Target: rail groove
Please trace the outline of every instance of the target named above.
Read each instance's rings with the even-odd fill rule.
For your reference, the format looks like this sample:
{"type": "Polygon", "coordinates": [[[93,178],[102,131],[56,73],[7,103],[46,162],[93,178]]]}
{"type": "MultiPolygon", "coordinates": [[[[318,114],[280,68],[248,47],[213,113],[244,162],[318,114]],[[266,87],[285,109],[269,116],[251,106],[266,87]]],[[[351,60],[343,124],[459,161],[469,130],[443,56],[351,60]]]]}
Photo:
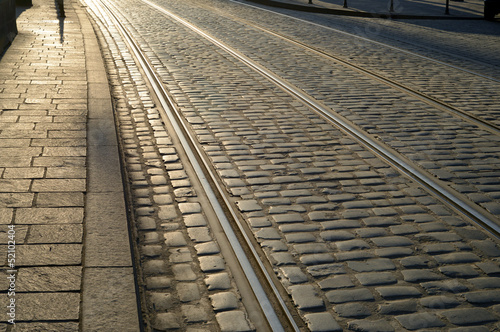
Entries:
{"type": "Polygon", "coordinates": [[[267,33],[293,44],[301,47],[309,51],[332,60],[377,80],[385,84],[404,92],[425,102],[430,105],[445,111],[453,115],[458,116],[467,121],[479,127],[496,135],[500,136],[500,127],[482,119],[463,110],[453,106],[443,101],[428,95],[417,90],[404,85],[392,79],[386,77],[371,70],[367,69],[336,56],[304,43],[290,38],[282,34],[257,25],[241,18],[237,18],[246,24],[267,33]]]}
{"type": "MultiPolygon", "coordinates": [[[[242,224],[238,222],[239,218],[237,211],[221,186],[218,178],[207,161],[202,157],[203,153],[196,142],[196,138],[191,136],[189,126],[182,118],[180,111],[176,109],[175,102],[170,96],[149,60],[133,37],[115,16],[114,9],[105,4],[102,0],[90,0],[101,2],[103,7],[98,6],[100,12],[106,11],[120,31],[149,80],[159,101],[165,110],[165,118],[173,126],[215,212],[237,257],[242,259],[241,265],[260,305],[271,331],[297,331],[301,330],[276,286],[264,263],[260,260],[259,256],[242,224]],[[262,275],[266,276],[265,287],[259,279],[262,275]],[[244,249],[240,244],[242,236],[246,244],[244,249]],[[236,235],[232,226],[236,223],[238,230],[236,235]],[[277,302],[280,308],[271,310],[277,302]],[[253,272],[257,263],[259,272],[253,272]],[[267,294],[268,289],[272,289],[272,295],[267,294]],[[251,252],[250,259],[247,258],[247,252],[251,252]]],[[[277,76],[276,74],[175,14],[147,0],[141,0],[150,6],[194,31],[242,62],[314,110],[322,117],[332,123],[345,133],[417,183],[456,211],[465,216],[497,237],[500,232],[500,221],[494,216],[428,173],[422,170],[412,162],[344,118],[295,86],[277,76]]],[[[490,131],[496,135],[500,134],[499,128],[451,107],[448,111],[490,131]]],[[[339,62],[346,62],[327,53],[271,31],[272,34],[339,62]]],[[[344,63],[353,69],[363,72],[381,81],[388,81],[384,77],[352,64],[344,63]]],[[[388,84],[409,93],[421,94],[396,82],[390,82],[388,84]]],[[[442,109],[449,106],[431,98],[427,101],[442,109]]],[[[257,28],[262,29],[254,24],[249,24],[257,28]]],[[[420,98],[429,98],[423,94],[420,98]]]]}
{"type": "Polygon", "coordinates": [[[338,127],[354,139],[407,176],[421,185],[428,191],[455,210],[494,235],[499,237],[500,231],[500,221],[492,214],[471,201],[428,173],[422,170],[412,162],[392,149],[381,143],[358,127],[298,88],[275,74],[266,68],[217,39],[193,24],[160,6],[155,4],[148,0],[141,0],[146,4],[187,27],[239,60],[310,107],[323,117],[338,127]]]}
{"type": "Polygon", "coordinates": [[[243,227],[235,210],[208,164],[196,143],[196,139],[191,135],[188,128],[174,102],[164,87],[161,80],[141,48],[109,7],[102,0],[91,0],[95,3],[99,1],[100,5],[96,6],[99,13],[105,11],[119,30],[146,76],[163,108],[166,117],[173,127],[190,162],[193,167],[209,201],[230,244],[232,250],[237,257],[241,268],[251,288],[272,331],[301,331],[282,297],[273,280],[243,227]],[[236,224],[238,228],[236,234],[232,224],[236,224]],[[244,246],[239,241],[240,237],[244,238],[244,246]],[[251,258],[247,257],[247,252],[251,253],[251,258]]]}
{"type": "MultiPolygon", "coordinates": [[[[267,12],[269,12],[275,15],[285,16],[287,18],[293,19],[297,21],[303,22],[311,25],[320,27],[341,34],[364,41],[364,42],[368,42],[374,45],[378,45],[403,53],[416,57],[423,59],[467,73],[476,76],[489,80],[493,82],[500,83],[500,79],[495,78],[490,76],[479,73],[442,61],[394,46],[370,39],[362,36],[337,29],[314,22],[289,15],[282,13],[274,11],[261,7],[255,5],[249,4],[239,0],[228,0],[234,3],[267,12]]],[[[479,63],[484,64],[484,63],[477,61],[475,62],[479,63]]],[[[471,61],[471,59],[467,59],[465,60],[471,61]]],[[[456,56],[455,53],[451,55],[456,56]]]]}

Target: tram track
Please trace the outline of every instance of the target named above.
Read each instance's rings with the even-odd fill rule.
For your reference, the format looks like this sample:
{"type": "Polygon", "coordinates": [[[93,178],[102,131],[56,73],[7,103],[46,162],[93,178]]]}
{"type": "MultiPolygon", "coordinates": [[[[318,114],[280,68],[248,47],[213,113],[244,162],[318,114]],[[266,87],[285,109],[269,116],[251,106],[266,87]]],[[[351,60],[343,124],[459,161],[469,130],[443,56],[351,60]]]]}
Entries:
{"type": "MultiPolygon", "coordinates": [[[[219,41],[203,31],[193,26],[195,31],[234,57],[240,59],[250,68],[256,71],[306,105],[318,112],[324,118],[331,122],[349,137],[353,137],[365,147],[390,164],[408,177],[412,179],[455,210],[494,234],[498,234],[498,224],[493,222],[496,218],[483,209],[479,208],[441,182],[434,179],[420,170],[413,163],[378,141],[327,107],[288,82],[283,80],[275,74],[219,41]]],[[[237,245],[243,238],[246,243],[245,249],[232,249],[238,258],[258,247],[247,230],[244,224],[238,224],[237,234],[231,235],[233,231],[231,225],[240,218],[231,199],[226,196],[226,190],[220,185],[220,181],[209,162],[203,157],[204,153],[200,148],[195,137],[190,135],[189,124],[185,121],[180,113],[175,114],[176,103],[165,88],[161,78],[156,75],[155,67],[125,27],[121,26],[121,33],[128,41],[133,52],[147,75],[159,102],[167,112],[163,115],[164,123],[169,123],[177,133],[190,163],[195,163],[194,171],[199,177],[210,204],[215,205],[221,204],[211,219],[225,220],[226,225],[221,226],[232,245],[237,245]]],[[[272,276],[272,270],[263,262],[258,262],[260,253],[256,252],[251,260],[258,263],[238,263],[247,266],[243,268],[252,270],[259,265],[260,272],[250,272],[245,278],[251,280],[259,279],[263,275],[269,278],[264,286],[255,286],[256,302],[260,303],[261,309],[266,316],[268,327],[260,326],[259,329],[276,331],[285,330],[301,331],[303,322],[298,319],[282,290],[272,276]],[[269,289],[273,292],[272,299],[268,299],[269,289]],[[271,307],[275,308],[275,313],[269,312],[271,307]]],[[[190,29],[190,22],[177,20],[190,29]]],[[[120,25],[119,20],[115,19],[115,24],[120,25]]],[[[115,10],[107,10],[109,15],[115,10]]],[[[174,19],[176,15],[168,16],[174,19]]],[[[243,295],[243,299],[248,297],[243,295]]]]}
{"type": "MultiPolygon", "coordinates": [[[[237,0],[230,0],[231,2],[254,9],[285,17],[290,19],[323,29],[364,42],[371,44],[370,45],[379,46],[401,53],[437,64],[462,72],[488,80],[496,83],[500,83],[500,79],[487,75],[482,74],[472,70],[443,61],[405,49],[365,37],[360,35],[324,25],[304,19],[298,18],[294,16],[278,12],[252,4],[237,0]]],[[[469,62],[476,62],[474,59],[466,58],[462,59],[469,62]]],[[[447,54],[454,57],[463,57],[450,53],[447,54]]],[[[481,65],[486,65],[482,62],[477,62],[477,63],[481,65]]]]}
{"type": "MultiPolygon", "coordinates": [[[[490,132],[500,137],[500,127],[494,124],[482,119],[463,110],[453,106],[442,100],[435,98],[399,82],[393,79],[388,78],[374,71],[355,64],[340,57],[327,52],[279,33],[254,24],[244,19],[238,18],[238,19],[248,25],[258,29],[266,33],[282,39],[292,44],[297,45],[309,51],[329,59],[377,80],[389,86],[404,92],[430,105],[445,111],[451,114],[459,117],[475,125],[480,128],[490,132]]],[[[480,74],[464,70],[466,72],[470,74],[475,75],[494,82],[500,83],[500,81],[480,74]]],[[[463,70],[463,69],[452,66],[453,69],[463,70]]],[[[441,61],[437,63],[443,64],[441,61]]]]}
{"type": "MultiPolygon", "coordinates": [[[[230,19],[241,23],[302,48],[309,53],[328,58],[336,64],[340,64],[357,72],[367,76],[411,96],[415,97],[431,106],[465,120],[498,136],[500,127],[496,121],[495,113],[488,113],[487,109],[478,107],[473,113],[470,109],[464,110],[459,106],[453,106],[450,102],[440,98],[441,92],[435,98],[431,95],[436,95],[436,91],[425,91],[426,87],[416,85],[412,82],[404,81],[401,77],[391,78],[391,71],[386,72],[386,68],[376,67],[372,68],[362,61],[343,55],[336,55],[324,45],[322,48],[313,46],[307,41],[296,36],[292,37],[278,28],[270,27],[264,20],[260,23],[251,22],[235,14],[220,13],[230,19]]],[[[242,2],[238,1],[230,1],[236,4],[257,10],[282,16],[305,24],[302,29],[307,25],[331,32],[351,39],[354,44],[361,43],[383,48],[392,53],[395,60],[398,54],[444,68],[455,71],[464,75],[470,75],[471,78],[494,84],[500,83],[499,79],[456,65],[395,46],[310,21],[242,2]]],[[[475,62],[472,58],[469,62],[475,62]]],[[[314,39],[317,43],[319,39],[314,39]]],[[[442,87],[446,90],[446,85],[442,87]]]]}
{"type": "Polygon", "coordinates": [[[113,23],[117,27],[143,72],[146,76],[152,89],[163,110],[162,115],[165,123],[170,123],[185,153],[204,192],[213,213],[209,219],[219,234],[223,232],[224,236],[217,238],[225,248],[225,259],[230,262],[237,262],[243,274],[235,271],[235,267],[232,263],[233,273],[240,278],[239,287],[243,294],[244,301],[251,307],[261,307],[262,317],[253,319],[259,331],[300,331],[293,314],[289,310],[290,305],[286,303],[282,291],[277,288],[277,284],[273,279],[252,242],[234,207],[199,148],[197,146],[195,137],[191,134],[176,105],[164,87],[147,56],[113,12],[105,3],[99,0],[93,0],[95,4],[99,1],[95,8],[101,13],[112,18],[113,23]],[[247,287],[251,288],[252,295],[245,291],[247,287]],[[255,302],[247,302],[253,297],[255,302]],[[241,279],[246,279],[247,285],[241,279]],[[215,226],[214,220],[219,221],[215,226]]]}
{"type": "MultiPolygon", "coordinates": [[[[141,1],[187,27],[238,59],[313,109],[320,115],[340,128],[350,136],[388,162],[405,175],[424,186],[427,190],[457,211],[498,237],[500,233],[500,222],[497,217],[468,199],[416,165],[411,161],[391,148],[381,143],[374,137],[366,133],[358,127],[301,90],[251,59],[234,49],[177,15],[147,0],[141,1]]],[[[458,113],[469,121],[486,128],[498,134],[498,128],[453,108],[453,115],[458,113]]],[[[400,84],[385,80],[386,83],[396,84],[401,88],[400,84]]],[[[367,71],[363,69],[365,74],[375,75],[367,71]]],[[[442,106],[441,102],[432,100],[442,106]]],[[[420,98],[426,97],[419,93],[420,98]]]]}
{"type": "MultiPolygon", "coordinates": [[[[432,106],[465,120],[483,130],[488,131],[495,135],[500,136],[500,126],[497,125],[452,105],[445,101],[431,96],[396,80],[390,78],[385,75],[357,64],[342,57],[300,41],[284,34],[267,28],[263,26],[234,15],[221,13],[221,15],[254,28],[267,34],[276,37],[289,43],[300,47],[307,51],[328,59],[336,63],[339,63],[348,68],[358,72],[414,97],[432,106]]],[[[469,74],[494,83],[500,83],[499,79],[488,76],[460,67],[441,61],[406,50],[379,42],[353,34],[287,15],[270,11],[275,14],[284,16],[313,25],[355,38],[375,45],[379,45],[391,50],[415,57],[469,74]]],[[[235,0],[229,0],[232,2],[241,5],[265,11],[269,10],[239,1],[235,0]]],[[[206,7],[208,11],[211,8],[206,7]]]]}
{"type": "MultiPolygon", "coordinates": [[[[231,15],[231,19],[241,22],[265,33],[279,38],[291,44],[296,45],[310,52],[326,58],[381,82],[391,87],[399,90],[443,111],[447,112],[452,115],[457,116],[475,125],[479,128],[490,132],[500,137],[500,127],[475,115],[471,114],[444,101],[417,90],[395,80],[347,60],[323,50],[287,36],[282,33],[277,32],[251,22],[242,18],[231,15]]],[[[420,57],[426,60],[458,70],[500,84],[500,80],[436,60],[394,47],[390,46],[364,38],[360,39],[382,45],[391,49],[408,54],[408,55],[420,57]]],[[[257,8],[257,7],[231,0],[232,2],[257,8]]],[[[353,37],[360,37],[352,34],[348,34],[353,37]]],[[[316,23],[309,22],[311,25],[316,23]]],[[[341,32],[339,29],[334,31],[341,32]]]]}

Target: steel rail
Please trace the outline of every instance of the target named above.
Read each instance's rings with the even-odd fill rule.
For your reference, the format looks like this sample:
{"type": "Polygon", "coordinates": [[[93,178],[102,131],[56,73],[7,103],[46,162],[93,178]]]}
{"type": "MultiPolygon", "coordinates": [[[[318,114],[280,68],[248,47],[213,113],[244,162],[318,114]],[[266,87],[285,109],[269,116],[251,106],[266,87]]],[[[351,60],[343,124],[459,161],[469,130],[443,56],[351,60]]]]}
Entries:
{"type": "Polygon", "coordinates": [[[323,28],[329,30],[352,37],[368,42],[404,53],[430,61],[461,71],[498,83],[500,83],[500,79],[485,75],[457,66],[441,61],[410,51],[394,46],[393,46],[364,37],[344,31],[327,26],[307,20],[298,18],[296,17],[257,6],[253,5],[237,0],[229,0],[229,1],[249,7],[272,13],[276,15],[282,16],[323,28]]]}
{"type": "Polygon", "coordinates": [[[166,90],[161,80],[135,40],[121,23],[116,16],[102,0],[98,0],[107,11],[122,35],[126,40],[134,54],[140,66],[144,71],[177,135],[186,154],[196,173],[198,178],[231,245],[234,252],[239,259],[239,263],[258,301],[272,331],[285,332],[282,322],[273,308],[272,304],[245,251],[233,229],[225,210],[231,214],[231,218],[236,222],[247,244],[246,248],[252,253],[252,258],[259,266],[261,274],[265,276],[266,286],[272,289],[273,295],[280,305],[280,309],[286,317],[288,325],[295,331],[300,331],[285,303],[250,240],[240,223],[239,218],[210,168],[206,160],[202,157],[202,153],[197,146],[195,138],[188,134],[189,130],[179,114],[174,102],[166,90]],[[224,200],[224,206],[219,202],[218,196],[224,200]],[[210,179],[206,177],[207,173],[210,179]]]}
{"type": "Polygon", "coordinates": [[[277,85],[310,107],[323,117],[336,125],[353,138],[396,168],[401,172],[421,185],[451,207],[457,211],[496,236],[500,235],[500,220],[490,213],[440,181],[436,179],[425,171],[421,170],[412,162],[383,144],[329,108],[325,106],[298,88],[287,82],[269,70],[210,35],[191,23],[175,14],[147,0],[141,0],[145,3],[192,30],[205,38],[215,45],[222,49],[277,85]]]}
{"type": "Polygon", "coordinates": [[[451,105],[443,101],[428,95],[415,89],[409,87],[401,83],[358,65],[354,64],[339,57],[302,42],[293,39],[285,35],[268,29],[238,17],[237,19],[248,25],[298,46],[331,60],[338,62],[347,67],[357,71],[372,78],[421,100],[422,101],[430,105],[445,111],[477,126],[496,135],[500,136],[500,127],[467,112],[461,109],[451,105]]]}
{"type": "MultiPolygon", "coordinates": [[[[333,61],[337,62],[347,67],[379,81],[393,88],[397,89],[418,99],[430,105],[460,118],[496,135],[500,136],[500,126],[491,123],[465,111],[446,102],[410,87],[393,79],[388,78],[372,70],[370,70],[327,52],[297,40],[278,32],[274,31],[235,15],[227,14],[225,16],[241,22],[247,25],[276,37],[333,61]]],[[[240,3],[238,0],[232,2],[240,3]]]]}

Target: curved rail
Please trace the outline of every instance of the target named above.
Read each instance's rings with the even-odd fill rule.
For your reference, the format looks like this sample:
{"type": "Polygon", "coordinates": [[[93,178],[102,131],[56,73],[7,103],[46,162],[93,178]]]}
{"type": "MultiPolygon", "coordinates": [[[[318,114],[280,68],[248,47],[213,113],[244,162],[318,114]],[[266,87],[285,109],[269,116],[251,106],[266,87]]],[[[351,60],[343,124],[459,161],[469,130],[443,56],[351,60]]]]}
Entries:
{"type": "Polygon", "coordinates": [[[187,156],[196,173],[198,178],[226,236],[253,291],[272,331],[282,332],[286,330],[300,331],[292,315],[288,309],[265,266],[251,242],[241,223],[237,214],[209,166],[195,142],[196,140],[190,133],[175,104],[165,89],[161,80],[146,56],[134,39],[106,4],[99,0],[127,43],[147,77],[169,120],[174,129],[187,156]],[[239,229],[239,235],[245,239],[245,247],[240,243],[239,238],[231,225],[231,221],[237,224],[239,229]],[[257,263],[259,275],[264,276],[264,283],[254,270],[257,263]],[[275,310],[272,303],[279,303],[279,314],[275,310]],[[247,252],[252,252],[251,261],[247,256],[247,252]],[[272,294],[267,294],[266,289],[272,289],[272,294]],[[285,317],[284,322],[279,317],[285,317]],[[225,211],[229,211],[229,217],[225,211]],[[272,301],[268,298],[272,296],[272,301]]]}
{"type": "MultiPolygon", "coordinates": [[[[354,38],[377,45],[379,45],[403,53],[423,59],[467,73],[476,76],[498,83],[500,83],[500,79],[485,75],[457,66],[441,61],[413,52],[394,46],[393,46],[364,37],[317,23],[302,19],[289,15],[246,3],[239,0],[230,0],[228,1],[256,9],[272,13],[273,14],[282,16],[312,25],[316,26],[333,31],[337,33],[346,35],[350,37],[354,38]]],[[[471,59],[466,59],[469,61],[471,59]]]]}
{"type": "Polygon", "coordinates": [[[392,87],[400,90],[430,105],[445,111],[453,115],[458,116],[480,128],[500,136],[500,127],[482,119],[463,110],[453,106],[443,101],[416,90],[394,80],[386,77],[373,71],[352,63],[341,58],[296,40],[294,40],[282,34],[257,25],[241,18],[237,18],[240,20],[251,26],[264,32],[270,34],[288,42],[301,47],[309,51],[337,62],[347,67],[366,75],[392,87]]]}
{"type": "Polygon", "coordinates": [[[227,45],[208,34],[193,24],[171,12],[147,0],[141,0],[145,3],[197,33],[242,62],[309,106],[323,117],[336,125],[349,135],[404,174],[421,185],[455,210],[495,235],[500,234],[500,222],[495,216],[466,198],[462,195],[424,171],[421,170],[412,162],[383,144],[347,120],[337,114],[298,88],[287,82],[269,70],[227,45]]]}
{"type": "MultiPolygon", "coordinates": [[[[247,25],[297,46],[319,55],[372,78],[412,96],[434,107],[449,113],[471,123],[484,130],[500,136],[500,126],[491,123],[477,116],[467,112],[446,102],[398,82],[396,80],[388,78],[374,71],[355,64],[340,57],[287,36],[285,34],[274,31],[240,17],[226,13],[225,16],[241,22],[247,25]]],[[[302,21],[354,37],[401,52],[443,65],[489,80],[500,83],[500,80],[477,73],[424,56],[362,37],[335,29],[310,22],[290,16],[292,18],[302,21]]],[[[234,0],[230,1],[266,11],[268,10],[241,2],[234,0]]],[[[274,14],[285,15],[283,14],[270,11],[274,14]]]]}

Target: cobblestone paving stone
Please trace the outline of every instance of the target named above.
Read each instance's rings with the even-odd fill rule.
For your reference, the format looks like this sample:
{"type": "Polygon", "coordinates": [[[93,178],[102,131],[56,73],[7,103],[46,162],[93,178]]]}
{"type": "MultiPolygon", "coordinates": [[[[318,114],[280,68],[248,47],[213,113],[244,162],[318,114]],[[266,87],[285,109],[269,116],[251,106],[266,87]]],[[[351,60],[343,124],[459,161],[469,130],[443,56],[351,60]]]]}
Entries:
{"type": "MultiPolygon", "coordinates": [[[[183,28],[146,8],[140,13],[127,11],[137,3],[125,1],[119,6],[140,33],[137,37],[154,62],[162,65],[158,70],[167,87],[193,128],[219,175],[254,234],[310,330],[317,331],[350,329],[360,331],[396,331],[407,329],[493,330],[498,328],[498,305],[494,299],[500,270],[498,262],[498,241],[490,238],[340,132],[311,113],[306,107],[290,98],[261,78],[183,28]],[[142,25],[146,18],[157,17],[157,25],[142,25]]],[[[154,271],[167,269],[162,262],[150,267],[154,271]]],[[[168,238],[172,241],[179,240],[181,232],[177,230],[168,238]]]]}
{"type": "Polygon", "coordinates": [[[85,56],[80,22],[73,8],[69,5],[64,26],[64,36],[60,34],[60,24],[53,3],[35,2],[34,7],[22,13],[17,19],[19,33],[14,42],[3,56],[0,68],[0,232],[1,256],[0,281],[2,293],[0,302],[2,307],[0,331],[13,331],[12,326],[5,324],[10,317],[16,322],[15,331],[78,331],[79,327],[82,267],[84,205],[84,195],[86,191],[86,174],[85,170],[86,150],[87,81],[85,69],[85,56]],[[9,266],[7,248],[15,242],[15,273],[9,266]],[[6,307],[12,297],[16,300],[15,317],[8,316],[6,307]],[[15,274],[15,296],[8,297],[7,292],[13,285],[7,277],[15,274]],[[11,225],[15,226],[13,234],[11,225]]]}
{"type": "Polygon", "coordinates": [[[254,330],[229,269],[226,265],[217,242],[213,236],[203,211],[182,164],[178,153],[150,96],[145,82],[113,25],[104,26],[100,21],[96,20],[107,66],[122,145],[124,162],[129,179],[133,211],[133,225],[140,262],[140,283],[145,300],[143,314],[147,331],[165,331],[175,329],[189,330],[232,331],[249,331],[254,330]]]}

